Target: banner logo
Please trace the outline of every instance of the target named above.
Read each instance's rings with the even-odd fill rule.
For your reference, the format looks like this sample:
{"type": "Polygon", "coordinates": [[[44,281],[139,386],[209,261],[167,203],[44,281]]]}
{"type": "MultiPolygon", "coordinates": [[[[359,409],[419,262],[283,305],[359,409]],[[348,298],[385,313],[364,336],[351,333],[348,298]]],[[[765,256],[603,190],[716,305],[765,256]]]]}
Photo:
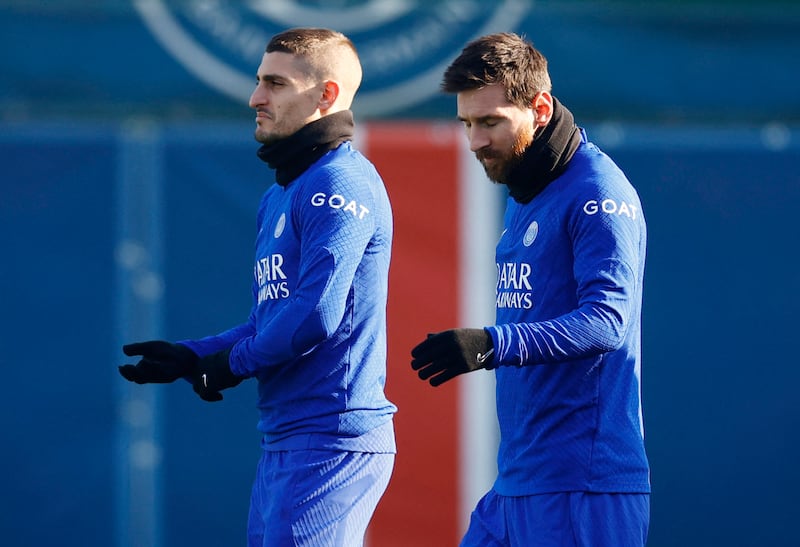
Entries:
{"type": "Polygon", "coordinates": [[[484,34],[514,30],[533,3],[529,0],[504,0],[497,2],[478,0],[441,0],[433,3],[420,0],[341,0],[328,2],[305,0],[249,0],[233,3],[216,0],[198,0],[176,3],[165,0],[134,0],[133,5],[159,44],[192,74],[210,87],[234,100],[247,103],[255,85],[255,74],[267,43],[272,35],[291,27],[325,27],[340,31],[352,39],[358,49],[364,71],[364,80],[353,107],[361,116],[383,115],[412,106],[438,94],[442,73],[468,41],[484,34]]]}

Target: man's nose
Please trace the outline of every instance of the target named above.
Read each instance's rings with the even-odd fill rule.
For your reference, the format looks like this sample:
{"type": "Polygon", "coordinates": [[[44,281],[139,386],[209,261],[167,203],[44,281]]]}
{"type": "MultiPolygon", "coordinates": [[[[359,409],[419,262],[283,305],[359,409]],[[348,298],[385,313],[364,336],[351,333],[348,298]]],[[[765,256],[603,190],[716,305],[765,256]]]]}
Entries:
{"type": "Polygon", "coordinates": [[[476,152],[481,149],[489,145],[490,141],[487,134],[483,131],[477,128],[473,127],[469,131],[468,137],[471,151],[476,152]]]}
{"type": "Polygon", "coordinates": [[[251,108],[255,108],[260,105],[264,104],[266,101],[266,94],[257,86],[253,91],[250,97],[249,101],[249,105],[251,108]]]}

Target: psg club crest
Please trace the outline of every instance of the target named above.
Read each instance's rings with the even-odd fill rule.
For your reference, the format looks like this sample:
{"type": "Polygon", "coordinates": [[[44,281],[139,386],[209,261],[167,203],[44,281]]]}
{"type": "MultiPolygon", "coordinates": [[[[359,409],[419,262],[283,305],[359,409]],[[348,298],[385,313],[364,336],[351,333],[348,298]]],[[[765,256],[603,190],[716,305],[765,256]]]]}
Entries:
{"type": "Polygon", "coordinates": [[[480,35],[503,31],[514,31],[529,8],[530,0],[503,0],[495,2],[480,0],[442,0],[434,2],[419,0],[248,0],[230,3],[217,0],[193,0],[182,2],[163,0],[134,0],[134,6],[149,30],[162,47],[196,77],[210,87],[237,101],[247,102],[255,84],[255,72],[271,35],[292,27],[326,27],[342,32],[352,39],[358,49],[364,71],[364,79],[354,107],[364,116],[378,116],[412,106],[438,94],[442,73],[468,41],[480,35]]]}

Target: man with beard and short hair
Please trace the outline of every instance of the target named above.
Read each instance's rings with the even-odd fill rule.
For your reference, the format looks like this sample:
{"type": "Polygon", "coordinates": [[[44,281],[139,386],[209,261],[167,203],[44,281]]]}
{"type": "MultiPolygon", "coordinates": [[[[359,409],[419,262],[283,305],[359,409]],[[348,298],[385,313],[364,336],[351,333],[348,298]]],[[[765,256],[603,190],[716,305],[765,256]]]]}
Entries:
{"type": "Polygon", "coordinates": [[[463,123],[470,146],[491,180],[509,188],[502,236],[497,245],[496,325],[479,328],[457,328],[430,335],[412,350],[412,368],[435,387],[463,373],[484,369],[495,370],[500,437],[497,477],[491,490],[477,503],[461,546],[586,546],[629,547],[645,545],[649,523],[649,467],[644,448],[641,397],[641,314],[647,228],[637,193],[613,161],[587,139],[585,131],[576,126],[571,112],[553,96],[545,57],[523,38],[509,32],[484,36],[468,44],[443,75],[443,91],[456,94],[458,119],[463,123]]]}
{"type": "Polygon", "coordinates": [[[361,546],[369,522],[393,471],[395,448],[393,416],[397,408],[385,398],[386,362],[386,315],[388,277],[393,231],[391,206],[382,180],[372,164],[351,145],[355,125],[350,107],[361,80],[361,67],[355,47],[345,35],[328,29],[300,28],[282,32],[271,39],[261,60],[250,105],[256,112],[255,138],[262,144],[257,155],[275,171],[275,183],[265,191],[258,210],[251,312],[243,323],[214,336],[177,342],[153,341],[124,345],[125,355],[142,357],[138,363],[120,366],[120,374],[135,383],[168,383],[185,377],[204,401],[221,401],[223,391],[253,377],[258,381],[259,428],[263,450],[252,491],[248,524],[248,546],[361,546]]]}

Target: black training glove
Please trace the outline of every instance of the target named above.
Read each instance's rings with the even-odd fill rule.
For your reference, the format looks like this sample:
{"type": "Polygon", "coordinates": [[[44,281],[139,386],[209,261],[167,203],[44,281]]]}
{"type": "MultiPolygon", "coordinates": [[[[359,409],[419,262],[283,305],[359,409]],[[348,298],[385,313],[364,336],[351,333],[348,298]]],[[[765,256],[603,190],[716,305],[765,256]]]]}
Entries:
{"type": "Polygon", "coordinates": [[[204,400],[210,402],[221,401],[223,397],[220,391],[236,386],[245,378],[235,376],[231,370],[229,362],[230,348],[204,357],[200,358],[192,376],[193,390],[204,400]]]}
{"type": "Polygon", "coordinates": [[[412,359],[411,365],[422,380],[430,380],[431,386],[437,386],[461,374],[484,368],[488,368],[491,364],[491,354],[493,350],[493,342],[488,332],[483,329],[464,328],[450,330],[431,335],[411,351],[412,359]]]}
{"type": "Polygon", "coordinates": [[[141,360],[135,365],[129,364],[119,366],[119,372],[126,379],[137,384],[158,383],[170,383],[191,373],[196,365],[198,358],[194,352],[185,346],[164,341],[148,341],[123,345],[123,352],[129,356],[142,356],[141,360]]]}

